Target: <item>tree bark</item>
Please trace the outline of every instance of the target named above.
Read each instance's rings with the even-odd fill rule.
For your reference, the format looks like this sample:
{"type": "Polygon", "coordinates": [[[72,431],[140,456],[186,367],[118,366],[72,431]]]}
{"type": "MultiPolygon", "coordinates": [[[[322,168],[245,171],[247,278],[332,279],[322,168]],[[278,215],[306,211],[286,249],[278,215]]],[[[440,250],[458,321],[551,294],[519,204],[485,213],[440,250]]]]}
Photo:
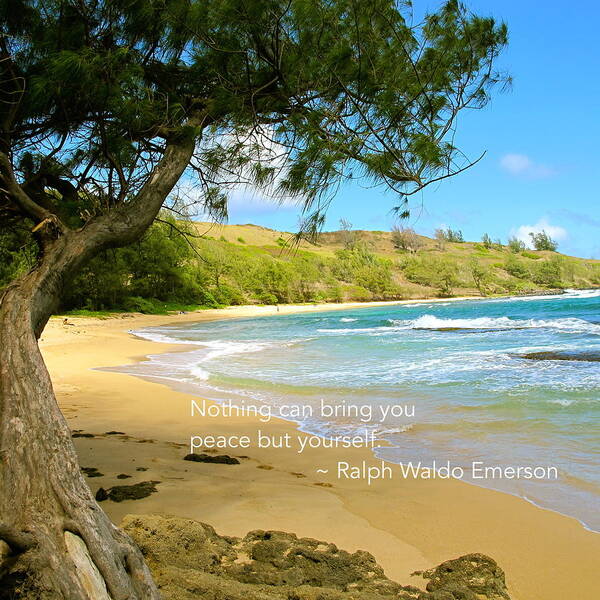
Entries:
{"type": "Polygon", "coordinates": [[[6,288],[0,300],[0,600],[19,598],[46,600],[159,600],[160,596],[140,551],[130,538],[112,523],[97,504],[81,474],[69,427],[57,404],[49,375],[36,342],[52,312],[57,308],[63,291],[77,271],[101,249],[124,245],[138,239],[152,223],[163,202],[189,163],[194,147],[194,138],[168,146],[163,157],[136,198],[91,222],[79,231],[68,230],[52,217],[43,217],[38,233],[44,237],[42,258],[32,271],[6,288]]]}
{"type": "Polygon", "coordinates": [[[9,548],[9,554],[0,567],[0,598],[24,598],[89,600],[156,599],[160,597],[141,555],[134,543],[110,521],[95,501],[81,474],[69,427],[56,402],[50,378],[37,344],[37,337],[51,312],[57,305],[63,277],[85,261],[91,250],[82,247],[78,240],[67,235],[57,240],[38,267],[7,289],[0,303],[0,535],[9,548]]]}

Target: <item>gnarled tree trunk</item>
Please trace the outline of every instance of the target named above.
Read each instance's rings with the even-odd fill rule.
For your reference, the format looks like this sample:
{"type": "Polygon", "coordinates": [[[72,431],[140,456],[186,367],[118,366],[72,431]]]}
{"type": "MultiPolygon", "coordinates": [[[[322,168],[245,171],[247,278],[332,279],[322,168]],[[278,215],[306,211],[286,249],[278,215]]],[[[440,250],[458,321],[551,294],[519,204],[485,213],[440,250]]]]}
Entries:
{"type": "Polygon", "coordinates": [[[37,337],[58,302],[63,282],[86,258],[90,251],[74,236],[67,234],[52,243],[38,267],[7,289],[0,302],[0,536],[10,548],[1,568],[0,598],[119,599],[158,599],[159,595],[139,550],[123,532],[113,525],[97,504],[82,476],[68,426],[56,402],[49,376],[37,344],[37,337]]]}
{"type": "Polygon", "coordinates": [[[159,600],[160,596],[140,551],[128,536],[112,523],[97,504],[81,474],[69,427],[57,404],[49,375],[36,342],[51,314],[58,306],[62,292],[79,269],[103,248],[122,246],[139,238],[152,223],[163,202],[189,163],[194,147],[194,136],[189,136],[167,146],[163,157],[135,198],[87,224],[78,231],[68,229],[53,215],[30,209],[31,201],[10,176],[4,175],[15,194],[15,203],[37,219],[42,253],[37,267],[7,287],[0,299],[0,600],[20,598],[47,600],[159,600]]]}

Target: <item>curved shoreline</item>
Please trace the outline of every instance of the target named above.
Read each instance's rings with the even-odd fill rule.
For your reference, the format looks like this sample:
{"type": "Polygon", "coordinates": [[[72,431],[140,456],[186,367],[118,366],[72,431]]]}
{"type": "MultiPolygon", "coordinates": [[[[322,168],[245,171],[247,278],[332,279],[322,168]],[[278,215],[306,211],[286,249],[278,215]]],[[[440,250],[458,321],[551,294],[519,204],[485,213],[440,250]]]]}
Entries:
{"type": "MultiPolygon", "coordinates": [[[[576,520],[536,507],[522,499],[474,485],[462,486],[460,481],[391,481],[368,487],[365,482],[344,482],[314,474],[315,464],[333,465],[339,458],[354,463],[376,461],[365,449],[313,451],[294,456],[294,452],[249,449],[250,459],[226,472],[225,467],[195,464],[193,473],[181,459],[182,444],[199,425],[188,421],[189,395],[133,377],[98,371],[91,368],[124,364],[142,356],[190,348],[140,340],[122,330],[126,329],[276,313],[273,306],[156,317],[146,316],[102,320],[70,317],[74,327],[66,327],[53,319],[43,336],[42,348],[62,407],[72,428],[99,433],[94,439],[75,439],[83,464],[102,468],[105,478],[88,480],[92,488],[117,482],[116,473],[131,471],[130,461],[150,466],[144,477],[162,480],[158,493],[143,500],[103,504],[111,517],[117,522],[127,513],[168,512],[209,522],[222,532],[233,536],[253,528],[282,529],[333,542],[350,550],[361,548],[371,551],[392,577],[408,584],[410,572],[471,551],[488,553],[505,569],[513,598],[524,600],[558,600],[567,597],[593,600],[600,591],[594,569],[600,553],[600,537],[584,530],[576,520]],[[129,440],[102,434],[111,430],[125,431],[129,440]]],[[[258,421],[247,418],[206,422],[212,432],[255,431],[258,421]]],[[[266,425],[272,433],[298,431],[292,423],[276,420],[266,425]]],[[[322,307],[280,307],[280,314],[330,308],[322,307]]],[[[333,310],[365,305],[333,306],[333,310]]]]}

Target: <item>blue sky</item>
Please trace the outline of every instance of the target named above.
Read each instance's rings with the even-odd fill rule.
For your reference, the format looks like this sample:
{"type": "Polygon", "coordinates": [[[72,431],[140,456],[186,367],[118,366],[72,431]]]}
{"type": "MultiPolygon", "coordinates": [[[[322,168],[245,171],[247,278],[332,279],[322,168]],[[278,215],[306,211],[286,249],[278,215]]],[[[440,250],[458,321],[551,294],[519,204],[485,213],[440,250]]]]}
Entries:
{"type": "MultiPolygon", "coordinates": [[[[466,240],[479,240],[484,232],[503,240],[514,234],[525,235],[530,228],[546,228],[559,242],[559,250],[572,255],[600,258],[600,193],[598,189],[600,124],[600,58],[597,29],[600,18],[600,3],[592,0],[578,0],[572,3],[531,0],[473,0],[466,3],[473,11],[506,21],[511,42],[497,65],[511,74],[514,80],[512,91],[495,95],[491,104],[482,111],[472,111],[460,119],[457,145],[473,159],[486,150],[484,159],[467,172],[426,189],[411,201],[413,212],[408,222],[420,233],[430,235],[436,227],[443,225],[462,230],[466,240]]],[[[397,203],[394,196],[379,189],[367,189],[354,184],[342,186],[329,209],[325,230],[338,229],[339,218],[347,218],[356,229],[389,230],[395,221],[390,209],[397,203]]],[[[296,207],[275,207],[237,197],[231,202],[229,223],[252,223],[283,230],[296,231],[299,214],[296,207]]],[[[414,0],[416,11],[437,7],[439,3],[414,0]]]]}

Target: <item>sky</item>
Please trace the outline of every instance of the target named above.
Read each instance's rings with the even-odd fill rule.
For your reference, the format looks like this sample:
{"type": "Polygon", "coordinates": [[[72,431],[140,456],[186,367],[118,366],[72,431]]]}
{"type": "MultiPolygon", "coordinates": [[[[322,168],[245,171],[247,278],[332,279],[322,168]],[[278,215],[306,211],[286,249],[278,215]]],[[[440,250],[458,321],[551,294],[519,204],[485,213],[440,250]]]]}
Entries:
{"type": "MultiPolygon", "coordinates": [[[[514,235],[527,241],[529,231],[545,230],[558,242],[560,252],[588,258],[600,258],[600,192],[598,187],[600,171],[600,47],[596,30],[600,21],[600,3],[595,0],[576,0],[571,3],[555,0],[467,0],[466,5],[476,13],[494,17],[507,23],[510,37],[508,46],[497,64],[514,78],[512,88],[505,93],[496,92],[491,103],[483,110],[469,112],[460,118],[456,143],[472,159],[485,152],[484,158],[467,172],[426,188],[411,200],[412,216],[404,223],[425,236],[441,226],[462,230],[465,240],[476,241],[485,233],[504,241],[514,235]]],[[[388,230],[396,223],[391,209],[399,202],[392,194],[351,183],[341,186],[329,209],[324,230],[338,230],[340,218],[348,219],[355,229],[388,230]]],[[[235,194],[230,203],[228,223],[251,223],[286,231],[297,231],[300,212],[296,206],[276,207],[254,195],[235,194]]],[[[438,2],[414,0],[415,10],[436,9],[438,2]]]]}

